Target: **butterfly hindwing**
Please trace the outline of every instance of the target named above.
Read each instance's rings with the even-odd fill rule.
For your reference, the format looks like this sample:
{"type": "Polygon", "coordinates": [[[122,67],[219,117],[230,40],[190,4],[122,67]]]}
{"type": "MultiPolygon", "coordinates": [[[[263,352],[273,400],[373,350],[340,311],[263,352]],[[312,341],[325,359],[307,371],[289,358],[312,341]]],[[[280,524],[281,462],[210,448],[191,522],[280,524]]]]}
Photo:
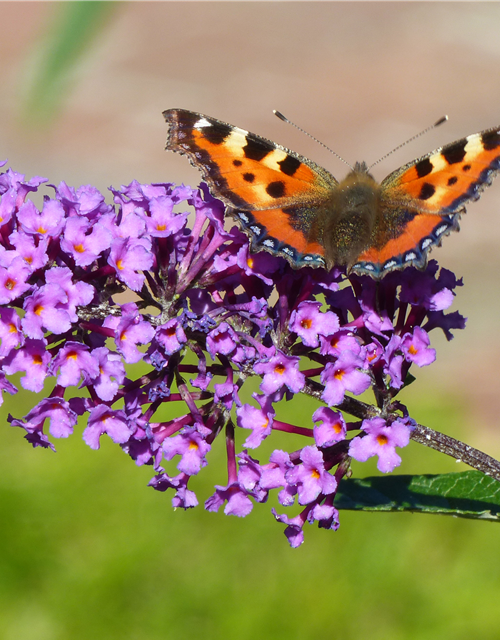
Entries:
{"type": "Polygon", "coordinates": [[[241,227],[251,238],[251,247],[253,251],[266,250],[272,254],[279,255],[287,259],[295,268],[308,265],[314,267],[325,266],[324,248],[320,243],[308,240],[311,211],[298,205],[284,209],[276,209],[265,211],[249,211],[227,209],[229,213],[238,221],[241,227]]]}

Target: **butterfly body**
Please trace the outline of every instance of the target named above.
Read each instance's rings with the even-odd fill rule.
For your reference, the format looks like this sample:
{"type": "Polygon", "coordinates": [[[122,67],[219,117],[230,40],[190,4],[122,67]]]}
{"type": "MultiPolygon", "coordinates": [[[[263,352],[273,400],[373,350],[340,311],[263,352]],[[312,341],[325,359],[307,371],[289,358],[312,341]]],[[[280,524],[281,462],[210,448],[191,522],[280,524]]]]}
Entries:
{"type": "Polygon", "coordinates": [[[422,269],[426,264],[428,251],[457,227],[466,202],[477,199],[500,168],[500,129],[490,129],[452,143],[400,168],[378,183],[369,172],[365,163],[356,163],[352,171],[340,182],[324,168],[288,149],[269,140],[204,115],[180,109],[171,109],[163,113],[170,127],[166,148],[187,155],[193,165],[200,169],[213,194],[225,203],[227,213],[233,216],[250,239],[252,252],[264,250],[285,257],[295,268],[306,266],[331,268],[337,266],[378,279],[390,271],[412,265],[422,269]]]}

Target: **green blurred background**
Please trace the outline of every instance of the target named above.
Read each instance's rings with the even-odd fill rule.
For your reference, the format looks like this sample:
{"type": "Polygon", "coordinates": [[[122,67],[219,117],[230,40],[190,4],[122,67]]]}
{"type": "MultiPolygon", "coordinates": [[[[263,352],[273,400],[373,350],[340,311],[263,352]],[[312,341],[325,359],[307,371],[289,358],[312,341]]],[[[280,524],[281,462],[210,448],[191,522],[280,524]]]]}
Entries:
{"type": "MultiPolygon", "coordinates": [[[[364,159],[371,162],[446,112],[452,121],[376,167],[379,179],[402,163],[454,139],[500,123],[500,8],[499,4],[293,3],[1,3],[0,76],[0,153],[16,170],[74,184],[121,185],[135,178],[145,182],[172,180],[197,183],[198,175],[184,159],[164,153],[165,126],[160,111],[170,107],[184,107],[213,115],[286,144],[342,175],[343,167],[312,142],[271,117],[271,108],[279,108],[351,162],[364,159]]],[[[202,510],[172,511],[170,497],[146,487],[152,469],[138,468],[114,445],[104,439],[99,452],[86,448],[78,432],[68,440],[56,442],[57,453],[30,448],[19,430],[7,426],[6,414],[24,415],[35,399],[22,393],[1,407],[3,437],[0,484],[0,640],[132,639],[229,638],[311,639],[320,636],[369,640],[499,638],[499,529],[494,524],[430,516],[341,512],[341,528],[336,534],[307,526],[304,546],[293,551],[269,512],[273,503],[259,506],[244,520],[202,510]]],[[[499,295],[500,187],[498,183],[471,209],[458,234],[432,255],[466,279],[455,306],[469,318],[468,328],[451,343],[435,338],[439,360],[431,367],[417,372],[417,380],[402,396],[415,419],[499,457],[498,328],[499,295]]],[[[413,443],[404,452],[400,473],[439,473],[467,468],[413,443]]],[[[210,464],[194,485],[201,503],[226,479],[222,438],[210,454],[210,464]]],[[[308,405],[283,406],[279,418],[300,424],[310,412],[308,405]]],[[[354,467],[361,476],[375,473],[374,462],[354,467]]],[[[271,445],[286,446],[279,433],[271,445]]]]}

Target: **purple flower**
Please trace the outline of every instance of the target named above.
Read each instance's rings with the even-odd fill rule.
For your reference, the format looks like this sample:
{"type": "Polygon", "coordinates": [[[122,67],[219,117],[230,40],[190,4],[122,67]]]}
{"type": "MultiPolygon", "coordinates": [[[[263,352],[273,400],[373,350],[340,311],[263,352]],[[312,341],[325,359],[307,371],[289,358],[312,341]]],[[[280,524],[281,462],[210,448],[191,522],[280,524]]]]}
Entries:
{"type": "Polygon", "coordinates": [[[305,381],[305,377],[299,370],[299,357],[287,356],[282,352],[276,349],[276,353],[266,362],[257,363],[254,367],[255,372],[263,376],[263,380],[260,387],[264,394],[271,394],[279,390],[285,385],[292,393],[298,393],[304,387],[305,381]]]}
{"type": "Polygon", "coordinates": [[[250,457],[245,450],[242,453],[238,454],[239,463],[238,474],[238,483],[258,502],[265,502],[268,497],[268,491],[262,488],[259,483],[262,473],[262,468],[258,462],[258,461],[250,457]]]}
{"type": "Polygon", "coordinates": [[[234,330],[225,322],[223,322],[216,328],[211,331],[207,334],[207,349],[213,359],[216,355],[218,353],[225,355],[229,355],[235,350],[238,343],[238,338],[234,330]]]}
{"type": "Polygon", "coordinates": [[[146,344],[151,341],[155,333],[153,327],[147,322],[141,319],[136,303],[127,303],[122,306],[122,318],[109,317],[104,321],[104,326],[114,329],[116,346],[123,356],[127,363],[134,363],[139,361],[144,356],[138,348],[136,344],[146,344]]]}
{"type": "Polygon", "coordinates": [[[382,472],[387,473],[393,471],[401,462],[400,456],[396,453],[395,448],[407,446],[410,439],[411,427],[407,420],[400,419],[395,421],[389,426],[384,419],[381,418],[365,419],[362,424],[362,429],[366,435],[356,437],[351,441],[349,449],[349,455],[358,461],[363,462],[374,455],[378,456],[377,468],[382,472]]]}
{"type": "Polygon", "coordinates": [[[150,217],[146,217],[146,227],[151,236],[163,238],[167,237],[178,232],[185,226],[187,218],[187,214],[173,214],[174,201],[170,198],[162,195],[151,199],[150,206],[150,217]]]}
{"type": "Polygon", "coordinates": [[[273,507],[272,512],[277,521],[288,525],[285,530],[285,534],[292,548],[298,548],[304,541],[304,537],[303,526],[305,522],[305,519],[302,514],[291,518],[284,514],[278,514],[273,507]]]}
{"type": "Polygon", "coordinates": [[[297,465],[286,473],[286,478],[289,483],[297,485],[298,491],[298,498],[299,504],[304,505],[308,504],[315,500],[320,494],[327,495],[334,492],[337,486],[337,482],[333,476],[324,470],[324,465],[323,456],[316,446],[311,445],[303,448],[300,457],[302,464],[297,465]]]}
{"type": "Polygon", "coordinates": [[[65,214],[63,206],[56,200],[46,200],[41,213],[30,200],[23,204],[18,213],[18,219],[24,232],[26,233],[45,238],[57,237],[63,231],[65,214]]]}
{"type": "Polygon", "coordinates": [[[295,332],[306,346],[315,347],[319,347],[319,335],[330,335],[336,332],[339,327],[339,321],[337,315],[330,311],[322,314],[320,310],[321,306],[321,302],[314,302],[304,301],[292,312],[289,325],[291,331],[295,332]]]}
{"type": "Polygon", "coordinates": [[[224,511],[225,515],[234,515],[240,517],[244,517],[250,513],[253,507],[253,504],[248,496],[248,492],[237,482],[224,486],[215,485],[216,491],[205,503],[205,507],[208,511],[215,512],[227,501],[224,511]]]}
{"type": "Polygon", "coordinates": [[[120,386],[123,382],[125,375],[125,369],[121,357],[117,354],[110,351],[105,347],[100,347],[92,351],[91,355],[98,368],[99,373],[92,382],[96,393],[103,401],[111,401],[117,393],[120,386]]]}
{"type": "Polygon", "coordinates": [[[15,231],[9,236],[9,240],[14,247],[17,253],[24,261],[31,272],[35,272],[40,269],[46,266],[49,260],[47,252],[47,241],[43,240],[40,241],[36,238],[22,232],[15,231]]]}
{"type": "Polygon", "coordinates": [[[77,266],[88,266],[97,259],[102,252],[111,246],[112,236],[106,228],[98,224],[92,227],[88,220],[80,217],[72,217],[67,220],[64,233],[64,237],[61,241],[61,249],[73,258],[77,266]]]}
{"type": "Polygon", "coordinates": [[[83,433],[83,439],[90,448],[95,449],[100,449],[100,435],[107,434],[113,442],[120,444],[127,442],[132,434],[124,415],[123,411],[117,410],[111,410],[105,405],[99,405],[90,411],[88,425],[83,433]]]}
{"type": "Polygon", "coordinates": [[[12,260],[8,266],[0,266],[0,304],[6,304],[18,298],[31,288],[27,281],[31,274],[30,269],[21,257],[17,257],[12,260]]]}
{"type": "Polygon", "coordinates": [[[327,504],[326,501],[322,504],[317,504],[309,511],[307,516],[308,522],[312,523],[317,520],[319,528],[331,529],[337,531],[340,525],[338,510],[331,504],[327,504]]]}
{"type": "Polygon", "coordinates": [[[11,375],[20,371],[27,374],[21,378],[21,385],[26,389],[38,393],[43,389],[45,379],[48,374],[48,368],[51,358],[50,354],[46,350],[46,342],[42,340],[27,339],[23,347],[16,350],[12,350],[4,361],[2,368],[6,374],[11,375]]]}
{"type": "Polygon", "coordinates": [[[358,370],[364,363],[362,359],[351,351],[345,351],[334,363],[328,362],[324,370],[321,375],[321,381],[325,386],[322,398],[328,405],[333,406],[338,405],[344,398],[345,392],[348,391],[358,395],[364,392],[370,386],[371,380],[368,374],[358,370]]]}
{"type": "Polygon", "coordinates": [[[205,456],[211,448],[196,427],[188,427],[182,430],[180,434],[164,439],[162,446],[163,452],[166,460],[171,460],[176,455],[180,455],[181,459],[177,466],[180,471],[190,476],[198,474],[201,468],[208,464],[205,456]]]}
{"type": "Polygon", "coordinates": [[[322,407],[313,414],[313,422],[322,422],[319,426],[314,426],[314,434],[315,442],[318,447],[327,447],[331,446],[335,443],[344,439],[346,435],[346,426],[345,421],[341,413],[333,410],[327,407],[322,407]]]}
{"type": "Polygon", "coordinates": [[[167,355],[172,355],[181,349],[187,340],[186,335],[181,324],[177,318],[173,318],[159,327],[156,332],[156,339],[163,348],[167,355]]]}
{"type": "Polygon", "coordinates": [[[73,428],[77,422],[77,415],[70,407],[69,403],[62,398],[58,397],[51,397],[41,400],[27,415],[24,420],[33,424],[37,424],[41,425],[45,420],[49,420],[49,430],[52,436],[59,438],[65,438],[70,436],[73,432],[73,428]]]}
{"type": "Polygon", "coordinates": [[[115,270],[118,278],[134,291],[140,291],[146,277],[138,272],[150,269],[153,263],[153,255],[147,246],[142,242],[128,238],[116,238],[111,245],[111,251],[109,255],[108,262],[115,270]]]}
{"type": "Polygon", "coordinates": [[[271,402],[269,396],[262,396],[254,393],[253,396],[260,405],[260,410],[250,405],[246,404],[240,407],[236,410],[238,426],[252,430],[252,434],[243,442],[243,447],[253,448],[257,448],[267,436],[271,434],[273,420],[275,413],[271,402]]]}
{"type": "Polygon", "coordinates": [[[186,509],[195,507],[199,504],[195,493],[187,488],[187,483],[190,477],[187,474],[181,473],[172,478],[165,473],[161,473],[153,478],[148,485],[160,491],[165,491],[169,488],[172,488],[176,490],[175,496],[172,499],[172,505],[174,509],[180,507],[186,509]]]}
{"type": "Polygon", "coordinates": [[[21,330],[21,320],[15,309],[5,308],[0,308],[0,338],[1,342],[0,351],[0,357],[3,356],[8,355],[12,349],[14,349],[24,343],[24,337],[21,330]]]}
{"type": "Polygon", "coordinates": [[[280,504],[285,506],[289,506],[293,504],[297,493],[297,486],[288,483],[287,478],[287,472],[295,467],[290,459],[290,455],[286,452],[281,450],[276,450],[271,454],[269,463],[263,466],[261,472],[260,486],[264,489],[268,490],[283,487],[278,496],[280,504]]]}
{"type": "Polygon", "coordinates": [[[430,365],[436,358],[436,350],[429,348],[430,342],[428,335],[421,327],[417,326],[414,329],[413,334],[408,333],[404,335],[400,346],[401,350],[404,354],[407,361],[413,362],[420,367],[430,365]]]}
{"type": "Polygon", "coordinates": [[[339,356],[346,351],[350,351],[357,356],[362,356],[362,348],[359,341],[351,331],[342,330],[332,335],[322,336],[320,337],[321,341],[320,353],[323,355],[339,356]]]}
{"type": "Polygon", "coordinates": [[[60,372],[57,381],[61,387],[77,386],[82,378],[86,382],[95,379],[99,374],[99,363],[90,352],[89,348],[77,342],[67,342],[55,357],[51,366],[51,373],[55,374],[58,369],[60,372]]]}

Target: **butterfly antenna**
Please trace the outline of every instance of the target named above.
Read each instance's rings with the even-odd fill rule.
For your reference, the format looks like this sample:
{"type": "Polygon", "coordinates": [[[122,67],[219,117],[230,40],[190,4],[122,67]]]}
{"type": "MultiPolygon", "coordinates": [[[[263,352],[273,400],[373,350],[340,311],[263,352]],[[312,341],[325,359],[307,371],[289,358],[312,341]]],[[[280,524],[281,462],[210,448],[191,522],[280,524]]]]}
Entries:
{"type": "Polygon", "coordinates": [[[281,120],[291,125],[312,139],[331,153],[348,166],[353,170],[355,169],[346,161],[339,155],[331,149],[325,144],[287,118],[280,112],[276,110],[273,110],[273,113],[281,120]]]}
{"type": "Polygon", "coordinates": [[[448,120],[448,116],[446,115],[442,117],[432,125],[428,127],[419,133],[413,136],[407,140],[403,143],[397,146],[388,153],[383,156],[367,168],[370,169],[384,160],[402,147],[420,137],[435,128],[442,124],[448,120]]]}

